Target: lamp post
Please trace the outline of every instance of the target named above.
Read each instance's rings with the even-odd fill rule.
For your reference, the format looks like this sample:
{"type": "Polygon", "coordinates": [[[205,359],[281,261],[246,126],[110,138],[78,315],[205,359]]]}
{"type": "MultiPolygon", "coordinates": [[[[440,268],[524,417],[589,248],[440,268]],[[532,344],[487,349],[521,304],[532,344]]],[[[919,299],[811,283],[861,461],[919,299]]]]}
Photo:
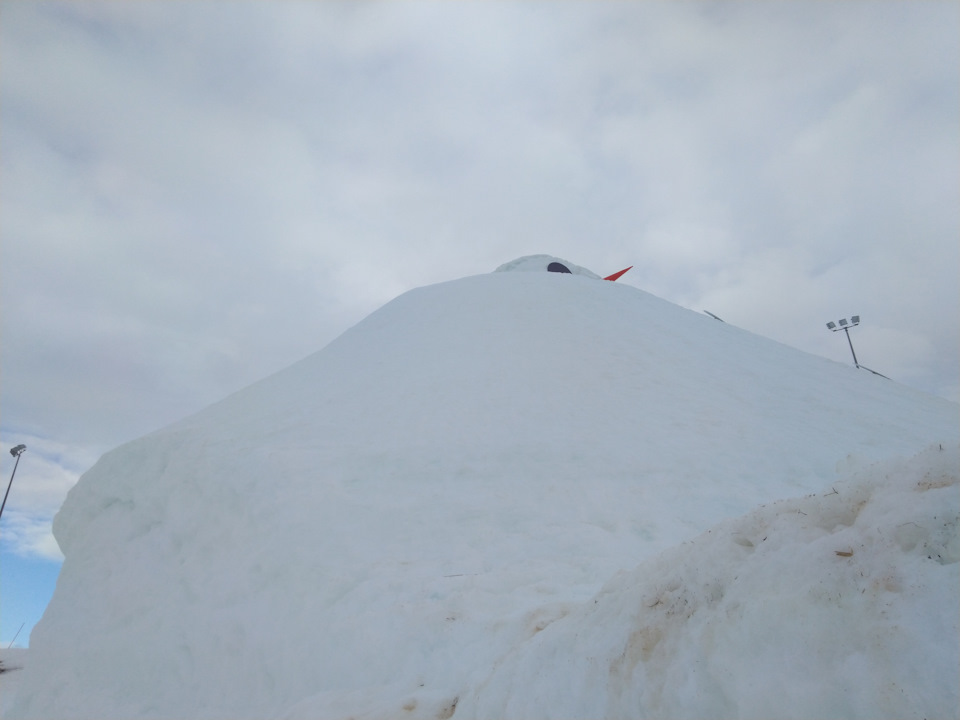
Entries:
{"type": "Polygon", "coordinates": [[[851,317],[849,322],[845,319],[840,319],[838,323],[830,322],[826,324],[827,328],[834,332],[843,330],[846,334],[853,358],[855,367],[860,368],[852,343],[849,333],[849,329],[858,325],[860,321],[859,315],[855,315],[851,317]]]}
{"type": "Polygon", "coordinates": [[[8,497],[12,483],[19,461],[20,455],[27,449],[25,445],[20,444],[10,450],[11,455],[16,458],[15,465],[11,474],[11,477],[8,483],[8,487],[5,493],[2,504],[0,504],[0,516],[2,516],[2,512],[8,497]]]}

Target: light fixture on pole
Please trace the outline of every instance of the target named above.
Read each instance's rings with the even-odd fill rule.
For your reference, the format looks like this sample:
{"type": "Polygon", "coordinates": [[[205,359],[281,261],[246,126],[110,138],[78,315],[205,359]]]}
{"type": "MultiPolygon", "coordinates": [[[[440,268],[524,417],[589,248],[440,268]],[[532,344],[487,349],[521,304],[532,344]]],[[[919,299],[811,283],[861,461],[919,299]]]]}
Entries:
{"type": "Polygon", "coordinates": [[[8,497],[12,483],[19,461],[20,455],[27,449],[25,445],[20,444],[10,450],[11,455],[15,457],[16,460],[6,492],[4,496],[2,504],[0,504],[0,516],[2,516],[2,512],[8,497]]]}
{"type": "Polygon", "coordinates": [[[840,319],[838,323],[830,322],[826,324],[827,328],[834,332],[843,330],[846,334],[856,368],[860,368],[852,343],[849,333],[849,329],[858,325],[860,321],[859,315],[855,315],[851,317],[849,322],[845,319],[840,319]]]}

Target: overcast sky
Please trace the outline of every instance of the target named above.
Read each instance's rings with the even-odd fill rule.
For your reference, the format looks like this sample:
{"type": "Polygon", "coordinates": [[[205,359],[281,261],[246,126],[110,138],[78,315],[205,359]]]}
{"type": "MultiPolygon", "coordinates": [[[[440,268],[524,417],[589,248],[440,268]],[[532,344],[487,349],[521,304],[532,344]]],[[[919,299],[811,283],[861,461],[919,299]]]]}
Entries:
{"type": "Polygon", "coordinates": [[[390,3],[278,2],[45,3],[5,1],[0,9],[0,269],[3,473],[9,477],[12,444],[28,444],[2,521],[5,552],[57,558],[49,521],[76,477],[109,448],[168,424],[313,352],[396,295],[418,286],[483,273],[522,255],[549,252],[603,275],[635,265],[620,281],[811,353],[851,363],[847,340],[826,330],[826,321],[861,314],[853,339],[860,362],[902,383],[957,401],[960,337],[960,6],[955,2],[734,3],[576,2],[390,3]]]}

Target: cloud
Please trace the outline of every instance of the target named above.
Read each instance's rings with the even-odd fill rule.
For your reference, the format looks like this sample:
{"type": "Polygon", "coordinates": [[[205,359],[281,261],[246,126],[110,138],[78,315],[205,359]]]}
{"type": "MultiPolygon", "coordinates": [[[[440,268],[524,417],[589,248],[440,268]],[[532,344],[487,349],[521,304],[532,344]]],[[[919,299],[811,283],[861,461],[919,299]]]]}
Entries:
{"type": "Polygon", "coordinates": [[[81,473],[91,466],[96,459],[96,453],[88,448],[72,446],[29,434],[4,433],[3,440],[4,453],[0,459],[0,471],[5,479],[4,492],[9,488],[9,495],[4,510],[4,545],[16,554],[56,560],[63,558],[51,531],[52,519],[70,488],[76,483],[81,473]],[[21,456],[14,473],[15,459],[7,452],[9,448],[24,443],[28,448],[21,456]]]}
{"type": "Polygon", "coordinates": [[[0,17],[0,181],[4,426],[82,449],[84,458],[173,421],[313,352],[384,302],[412,287],[483,272],[524,254],[551,253],[604,274],[635,265],[622,281],[805,350],[848,363],[848,347],[822,325],[847,313],[864,317],[855,339],[867,365],[917,387],[956,398],[960,342],[957,303],[960,82],[959,10],[952,4],[563,4],[338,3],[12,3],[0,17]]]}

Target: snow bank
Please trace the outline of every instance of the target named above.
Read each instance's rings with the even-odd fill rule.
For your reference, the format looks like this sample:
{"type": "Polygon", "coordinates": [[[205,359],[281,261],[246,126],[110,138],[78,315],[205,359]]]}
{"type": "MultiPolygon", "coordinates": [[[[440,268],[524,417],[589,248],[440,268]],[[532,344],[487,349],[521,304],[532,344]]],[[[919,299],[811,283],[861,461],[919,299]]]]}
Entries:
{"type": "Polygon", "coordinates": [[[0,674],[0,717],[7,717],[19,687],[21,675],[21,671],[27,660],[28,650],[21,648],[0,648],[0,666],[2,670],[0,674]]]}
{"type": "Polygon", "coordinates": [[[779,502],[719,525],[699,537],[612,579],[595,598],[553,623],[499,661],[489,677],[460,699],[457,716],[486,718],[655,717],[688,718],[957,718],[960,651],[957,602],[960,585],[960,458],[957,448],[935,447],[910,460],[880,463],[820,494],[779,502]]]}
{"type": "MultiPolygon", "coordinates": [[[[30,663],[24,669],[11,718],[360,717],[364,712],[432,718],[451,713],[496,713],[507,702],[536,702],[533,696],[503,691],[504,676],[490,672],[539,630],[578,610],[620,571],[632,569],[717,524],[779,499],[820,491],[843,473],[897,456],[911,456],[932,442],[954,445],[960,433],[957,406],[858,370],[808,355],[678,307],[625,285],[574,273],[498,272],[414,290],[389,303],[316,354],[194,415],[108,453],[76,483],[54,521],[54,533],[66,557],[51,604],[30,637],[30,663]]],[[[693,615],[689,628],[652,649],[665,672],[677,673],[697,649],[714,662],[754,667],[755,635],[771,619],[732,623],[747,634],[727,636],[715,629],[717,656],[695,624],[738,595],[720,560],[714,562],[724,594],[712,606],[700,601],[689,578],[650,580],[660,584],[664,607],[674,607],[680,592],[703,608],[693,615]]],[[[666,707],[672,694],[653,700],[655,665],[627,663],[618,674],[634,685],[622,693],[647,693],[642,702],[666,707]]],[[[533,686],[573,700],[578,665],[561,663],[533,686]]],[[[749,533],[739,544],[714,548],[700,541],[704,553],[741,553],[744,563],[776,546],[749,533]]],[[[762,678],[782,697],[803,680],[769,663],[762,678]]],[[[596,692],[581,684],[584,695],[567,709],[543,701],[543,711],[571,716],[581,704],[600,704],[596,692]]],[[[917,604],[924,639],[940,632],[942,617],[917,604]]],[[[871,669],[884,658],[887,645],[865,646],[860,665],[871,669]]],[[[798,596],[796,614],[827,613],[809,594],[798,596]]],[[[859,567],[866,555],[828,556],[838,567],[859,567]]],[[[804,554],[779,557],[785,581],[804,554]]],[[[713,697],[736,696],[727,685],[713,697]]]]}

